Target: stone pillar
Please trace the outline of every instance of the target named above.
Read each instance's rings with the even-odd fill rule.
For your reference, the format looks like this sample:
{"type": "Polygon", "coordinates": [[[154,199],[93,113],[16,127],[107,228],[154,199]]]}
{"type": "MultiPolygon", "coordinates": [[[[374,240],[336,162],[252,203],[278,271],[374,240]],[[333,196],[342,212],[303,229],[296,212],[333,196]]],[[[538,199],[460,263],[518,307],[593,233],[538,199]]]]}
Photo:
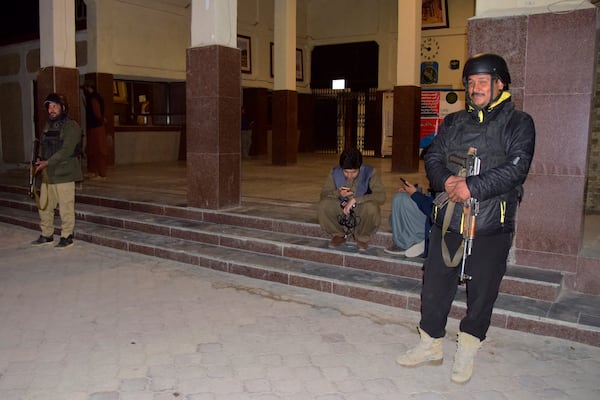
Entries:
{"type": "Polygon", "coordinates": [[[215,45],[188,49],[187,56],[186,104],[187,114],[187,162],[188,206],[201,208],[218,209],[239,206],[241,199],[241,180],[240,139],[241,125],[240,114],[241,110],[240,87],[240,53],[238,49],[215,45]]]}
{"type": "Polygon", "coordinates": [[[393,172],[403,172],[410,173],[419,171],[420,108],[420,98],[421,94],[419,76],[419,48],[421,33],[421,12],[422,4],[421,0],[398,0],[398,32],[396,84],[394,88],[392,159],[391,168],[393,172]]]}
{"type": "Polygon", "coordinates": [[[43,101],[50,92],[57,92],[65,96],[68,103],[68,113],[70,117],[80,123],[79,88],[79,74],[75,67],[75,16],[74,1],[70,0],[49,0],[40,2],[39,7],[40,29],[40,70],[37,76],[36,96],[38,100],[37,109],[37,122],[38,130],[38,138],[47,120],[47,112],[43,105],[43,101]]]}
{"type": "Polygon", "coordinates": [[[281,90],[273,92],[272,107],[273,107],[272,136],[272,163],[275,165],[288,165],[297,163],[298,144],[297,129],[297,116],[298,100],[296,91],[290,91],[281,90]]]}
{"type": "Polygon", "coordinates": [[[564,272],[567,286],[578,291],[600,294],[600,262],[579,256],[583,235],[586,177],[592,103],[594,96],[594,73],[596,53],[597,8],[590,7],[563,13],[549,13],[473,19],[468,22],[468,54],[492,51],[506,58],[512,79],[510,90],[517,108],[529,113],[534,119],[537,134],[535,155],[525,186],[525,195],[519,210],[513,257],[514,263],[564,272]]]}
{"type": "Polygon", "coordinates": [[[297,116],[296,66],[296,0],[275,0],[274,57],[274,86],[272,102],[272,163],[276,165],[284,165],[295,164],[297,160],[298,144],[297,131],[298,127],[297,116]]]}
{"type": "Polygon", "coordinates": [[[396,172],[412,173],[419,171],[419,144],[420,122],[420,108],[421,92],[420,87],[412,86],[395,86],[394,91],[393,124],[392,151],[392,158],[391,171],[396,172]]]}
{"type": "Polygon", "coordinates": [[[192,46],[187,52],[186,106],[187,112],[186,123],[188,206],[213,209],[220,209],[240,206],[241,200],[241,145],[240,141],[241,123],[241,64],[240,52],[237,48],[237,1],[208,2],[192,0],[192,46]]]}

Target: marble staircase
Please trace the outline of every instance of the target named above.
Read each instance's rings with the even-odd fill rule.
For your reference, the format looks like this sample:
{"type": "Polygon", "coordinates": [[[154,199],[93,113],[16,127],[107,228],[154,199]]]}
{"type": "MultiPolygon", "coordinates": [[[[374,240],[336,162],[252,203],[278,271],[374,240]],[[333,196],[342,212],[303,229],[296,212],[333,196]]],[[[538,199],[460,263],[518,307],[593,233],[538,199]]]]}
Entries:
{"type": "MultiPolygon", "coordinates": [[[[348,243],[337,249],[328,248],[328,239],[316,224],[278,215],[277,209],[259,216],[243,208],[225,211],[208,210],[130,200],[79,193],[77,197],[77,221],[75,238],[95,244],[172,260],[234,274],[322,291],[418,312],[420,305],[420,291],[423,259],[389,255],[382,250],[390,241],[389,233],[383,232],[376,234],[367,252],[358,252],[354,243],[348,243]]],[[[600,346],[599,298],[566,291],[562,284],[562,275],[558,272],[527,267],[510,265],[503,282],[492,320],[492,326],[557,337],[600,346]]],[[[21,186],[0,185],[0,222],[18,225],[32,229],[32,240],[38,235],[39,221],[35,205],[21,186]]],[[[450,316],[459,319],[464,315],[466,294],[461,285],[450,316]]]]}

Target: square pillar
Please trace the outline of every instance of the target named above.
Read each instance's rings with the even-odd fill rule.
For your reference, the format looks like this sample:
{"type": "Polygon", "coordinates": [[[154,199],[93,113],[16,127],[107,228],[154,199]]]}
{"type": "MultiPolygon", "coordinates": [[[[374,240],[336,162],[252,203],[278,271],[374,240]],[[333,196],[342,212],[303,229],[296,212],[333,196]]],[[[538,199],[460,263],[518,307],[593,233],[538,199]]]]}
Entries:
{"type": "Polygon", "coordinates": [[[591,131],[591,118],[595,89],[594,71],[596,63],[597,10],[593,7],[565,13],[545,13],[528,15],[473,19],[468,22],[468,55],[492,50],[506,59],[512,79],[510,90],[517,108],[531,114],[536,127],[536,143],[535,154],[525,186],[524,199],[519,209],[512,261],[518,264],[563,271],[567,286],[578,291],[596,294],[600,293],[600,268],[585,262],[579,254],[582,245],[588,156],[591,131]]]}
{"type": "Polygon", "coordinates": [[[241,201],[241,159],[240,155],[241,145],[241,98],[240,53],[239,49],[216,45],[188,48],[187,53],[186,105],[187,115],[186,123],[188,206],[201,208],[216,209],[230,208],[239,206],[241,201]]]}
{"type": "Polygon", "coordinates": [[[288,165],[297,163],[298,143],[298,126],[297,119],[298,100],[296,91],[283,90],[273,91],[272,116],[272,163],[275,165],[288,165]]]}
{"type": "Polygon", "coordinates": [[[419,168],[420,115],[421,89],[416,86],[394,86],[393,124],[392,155],[392,172],[398,172],[409,173],[418,172],[419,168]]]}

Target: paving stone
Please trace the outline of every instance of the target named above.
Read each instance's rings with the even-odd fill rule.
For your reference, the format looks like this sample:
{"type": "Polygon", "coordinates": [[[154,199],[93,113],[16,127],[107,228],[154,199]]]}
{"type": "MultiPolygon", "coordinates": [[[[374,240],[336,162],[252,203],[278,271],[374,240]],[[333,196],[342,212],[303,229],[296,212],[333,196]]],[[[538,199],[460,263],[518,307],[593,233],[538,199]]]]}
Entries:
{"type": "Polygon", "coordinates": [[[32,231],[0,222],[0,234],[4,239],[0,245],[0,340],[0,369],[0,400],[228,400],[283,399],[287,400],[488,399],[600,399],[600,348],[570,341],[492,327],[476,359],[474,376],[467,385],[455,385],[449,380],[456,345],[457,321],[449,320],[447,336],[443,339],[444,361],[441,366],[406,369],[395,364],[395,356],[417,343],[418,313],[382,305],[198,268],[186,264],[129,253],[82,242],[63,252],[28,247],[32,231]]]}

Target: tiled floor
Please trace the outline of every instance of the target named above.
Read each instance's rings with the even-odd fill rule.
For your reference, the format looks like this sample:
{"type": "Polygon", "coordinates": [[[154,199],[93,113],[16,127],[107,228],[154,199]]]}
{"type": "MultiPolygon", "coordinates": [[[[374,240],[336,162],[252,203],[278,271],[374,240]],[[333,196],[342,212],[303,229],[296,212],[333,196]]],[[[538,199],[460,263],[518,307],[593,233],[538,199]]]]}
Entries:
{"type": "Polygon", "coordinates": [[[451,318],[443,344],[444,364],[419,368],[402,368],[395,363],[395,357],[417,344],[418,313],[349,298],[220,272],[80,241],[67,252],[23,245],[32,239],[32,230],[0,223],[0,299],[0,400],[251,400],[284,399],[288,400],[519,399],[600,399],[600,348],[571,341],[493,327],[476,358],[473,379],[466,385],[454,385],[450,380],[459,322],[451,318]]]}

